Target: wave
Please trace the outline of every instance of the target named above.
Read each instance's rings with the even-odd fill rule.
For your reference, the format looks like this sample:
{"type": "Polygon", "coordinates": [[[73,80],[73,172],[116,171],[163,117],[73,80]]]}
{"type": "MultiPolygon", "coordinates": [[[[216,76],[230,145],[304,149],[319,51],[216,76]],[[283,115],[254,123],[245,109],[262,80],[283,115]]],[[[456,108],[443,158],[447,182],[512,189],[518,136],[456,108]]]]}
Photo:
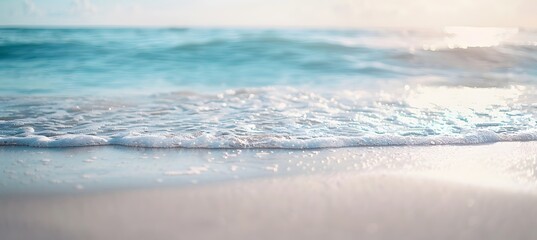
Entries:
{"type": "MultiPolygon", "coordinates": [[[[452,28],[445,31],[353,30],[265,30],[237,29],[5,29],[0,28],[0,91],[17,94],[67,94],[72,91],[93,94],[104,88],[124,90],[131,88],[148,88],[158,81],[167,89],[180,90],[198,85],[208,88],[214,86],[226,88],[316,84],[327,85],[334,83],[368,84],[379,80],[390,79],[402,81],[406,78],[435,76],[447,79],[456,85],[463,85],[467,79],[487,78],[489,73],[500,77],[503,82],[536,84],[537,44],[537,32],[528,30],[516,29],[466,29],[452,28]],[[472,37],[474,33],[488,35],[484,42],[477,41],[472,37]]],[[[485,82],[483,86],[491,86],[485,82]]]]}
{"type": "Polygon", "coordinates": [[[326,137],[307,139],[289,139],[273,137],[256,138],[218,137],[208,134],[195,137],[169,137],[156,135],[112,137],[102,137],[86,135],[67,135],[56,137],[35,136],[17,137],[0,137],[0,146],[21,146],[54,148],[69,147],[100,146],[107,146],[111,145],[118,146],[153,148],[197,148],[220,149],[307,149],[353,147],[403,146],[451,145],[470,145],[502,142],[525,141],[537,141],[537,130],[517,133],[507,134],[500,134],[489,131],[481,131],[470,134],[455,136],[437,136],[415,137],[388,135],[378,135],[351,137],[326,137]]]}
{"type": "Polygon", "coordinates": [[[451,28],[440,32],[373,30],[292,30],[208,29],[0,29],[0,145],[17,145],[43,147],[114,145],[141,147],[226,148],[302,148],[450,144],[476,144],[503,141],[535,141],[537,88],[537,32],[519,29],[481,29],[451,28]],[[482,41],[475,41],[474,33],[487,37],[482,41]]]}
{"type": "Polygon", "coordinates": [[[314,148],[337,147],[412,145],[475,144],[509,141],[532,141],[537,139],[535,116],[537,110],[532,103],[536,98],[534,88],[516,87],[503,89],[491,88],[430,87],[404,86],[398,91],[394,84],[390,93],[387,88],[381,88],[378,93],[372,93],[373,88],[362,90],[309,90],[286,87],[270,88],[232,89],[219,93],[179,92],[146,96],[124,97],[2,97],[0,101],[0,145],[14,145],[44,147],[115,145],[139,147],[222,148],[314,148]]]}

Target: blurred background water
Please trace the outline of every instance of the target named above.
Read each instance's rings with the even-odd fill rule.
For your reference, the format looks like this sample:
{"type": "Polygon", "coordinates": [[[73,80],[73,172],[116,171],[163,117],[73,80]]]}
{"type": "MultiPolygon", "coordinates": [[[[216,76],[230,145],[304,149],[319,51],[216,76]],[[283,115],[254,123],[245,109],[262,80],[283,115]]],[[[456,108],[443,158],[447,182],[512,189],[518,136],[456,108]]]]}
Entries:
{"type": "Polygon", "coordinates": [[[0,28],[0,145],[73,146],[111,144],[157,147],[276,147],[299,148],[378,145],[437,144],[455,143],[460,144],[537,139],[535,115],[535,87],[537,83],[537,31],[514,28],[487,28],[448,27],[441,29],[255,29],[165,28],[0,28]]]}
{"type": "Polygon", "coordinates": [[[537,32],[522,29],[450,28],[435,30],[340,30],[212,29],[160,28],[87,28],[53,29],[5,28],[0,30],[0,89],[3,94],[41,94],[64,95],[89,93],[93,94],[108,90],[151,91],[164,92],[195,87],[199,90],[268,86],[301,86],[345,84],[345,87],[372,83],[379,80],[393,80],[401,82],[419,78],[440,81],[444,84],[482,87],[501,86],[534,82],[537,71],[537,32]]]}

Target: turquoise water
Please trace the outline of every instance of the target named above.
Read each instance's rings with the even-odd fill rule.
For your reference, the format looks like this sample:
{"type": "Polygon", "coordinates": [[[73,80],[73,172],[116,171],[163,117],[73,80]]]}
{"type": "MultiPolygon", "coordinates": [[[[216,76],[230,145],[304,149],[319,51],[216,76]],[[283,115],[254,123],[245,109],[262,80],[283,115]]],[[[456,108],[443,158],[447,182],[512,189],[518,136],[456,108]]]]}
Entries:
{"type": "Polygon", "coordinates": [[[398,58],[405,57],[407,50],[383,48],[344,42],[353,40],[374,41],[378,39],[398,37],[397,33],[368,31],[277,30],[178,29],[3,29],[0,33],[0,51],[2,58],[1,76],[2,91],[11,94],[68,94],[107,91],[111,89],[118,90],[138,91],[147,89],[159,92],[195,87],[201,90],[269,86],[279,85],[294,86],[317,84],[329,84],[333,81],[352,84],[371,79],[413,75],[411,68],[401,68],[398,58]]]}
{"type": "Polygon", "coordinates": [[[535,93],[537,78],[537,32],[525,29],[447,27],[443,29],[374,29],[340,30],[304,29],[231,29],[133,28],[79,28],[61,29],[5,28],[0,30],[0,145],[20,145],[42,147],[113,145],[156,147],[217,148],[306,148],[398,145],[473,144],[502,141],[525,141],[537,139],[535,93]]]}

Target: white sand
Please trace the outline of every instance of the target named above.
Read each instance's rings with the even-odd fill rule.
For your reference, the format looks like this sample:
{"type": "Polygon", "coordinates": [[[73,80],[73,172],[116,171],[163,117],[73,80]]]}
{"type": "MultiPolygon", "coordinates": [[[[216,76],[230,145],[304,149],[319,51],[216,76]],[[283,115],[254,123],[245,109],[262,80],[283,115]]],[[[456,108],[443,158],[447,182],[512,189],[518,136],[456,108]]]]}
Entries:
{"type": "Polygon", "coordinates": [[[496,188],[435,179],[423,176],[389,173],[340,173],[241,181],[191,187],[154,189],[43,197],[0,197],[0,239],[214,239],[537,239],[537,195],[530,191],[496,188]]]}
{"type": "Polygon", "coordinates": [[[388,147],[308,150],[218,150],[144,149],[105,147],[64,149],[0,148],[0,240],[25,239],[308,239],[537,239],[537,141],[468,146],[407,147],[388,147]]]}

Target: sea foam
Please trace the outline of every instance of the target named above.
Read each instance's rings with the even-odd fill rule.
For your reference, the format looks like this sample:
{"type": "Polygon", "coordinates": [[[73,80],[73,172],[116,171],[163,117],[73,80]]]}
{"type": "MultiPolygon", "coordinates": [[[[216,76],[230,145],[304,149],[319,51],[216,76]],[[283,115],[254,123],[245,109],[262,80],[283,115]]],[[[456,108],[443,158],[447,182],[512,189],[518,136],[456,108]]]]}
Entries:
{"type": "Polygon", "coordinates": [[[171,137],[152,135],[144,136],[100,137],[85,135],[67,135],[55,138],[40,136],[16,137],[0,137],[0,145],[6,145],[40,147],[70,147],[112,145],[135,147],[160,148],[206,148],[239,149],[244,148],[305,149],[327,148],[342,147],[393,146],[424,145],[466,145],[516,141],[533,141],[537,140],[537,131],[529,131],[511,134],[500,134],[489,131],[480,131],[472,134],[457,136],[439,136],[417,137],[409,137],[393,135],[379,135],[348,137],[343,136],[337,137],[321,137],[309,139],[284,139],[273,137],[268,137],[264,139],[260,139],[244,137],[240,139],[235,137],[215,137],[211,135],[200,136],[195,138],[187,137],[171,137]]]}
{"type": "Polygon", "coordinates": [[[173,148],[293,148],[300,149],[338,147],[416,145],[477,144],[505,141],[532,141],[537,139],[537,124],[535,120],[535,109],[529,99],[533,99],[533,89],[526,88],[522,89],[513,88],[505,90],[492,89],[488,90],[469,88],[419,88],[405,87],[391,94],[383,90],[378,94],[347,90],[331,91],[307,91],[288,87],[280,88],[266,88],[236,89],[214,94],[177,93],[135,97],[131,98],[103,97],[68,98],[56,97],[41,97],[39,102],[32,97],[18,97],[2,98],[2,109],[10,109],[0,124],[0,145],[14,145],[44,147],[60,147],[114,145],[137,147],[173,148]],[[463,108],[459,106],[464,99],[454,100],[441,99],[446,92],[450,96],[479,94],[479,99],[468,97],[463,108]]]}

